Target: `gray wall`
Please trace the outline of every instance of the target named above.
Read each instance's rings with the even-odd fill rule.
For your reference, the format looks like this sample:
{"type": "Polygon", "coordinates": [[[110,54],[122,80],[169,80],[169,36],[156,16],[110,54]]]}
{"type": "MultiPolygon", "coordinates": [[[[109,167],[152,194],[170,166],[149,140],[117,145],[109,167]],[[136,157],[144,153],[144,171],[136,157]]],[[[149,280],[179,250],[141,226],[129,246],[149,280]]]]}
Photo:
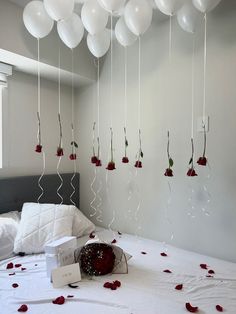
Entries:
{"type": "MultiPolygon", "coordinates": [[[[4,89],[3,110],[3,121],[4,125],[3,132],[3,169],[0,169],[0,176],[5,177],[32,174],[40,174],[42,171],[42,155],[34,152],[35,145],[37,144],[37,78],[33,76],[28,75],[18,72],[14,72],[12,77],[8,77],[8,88],[4,89]]],[[[56,156],[56,150],[59,139],[59,133],[57,116],[58,108],[58,85],[52,81],[42,80],[41,93],[41,112],[42,134],[42,140],[46,154],[46,173],[55,173],[58,159],[56,156]]],[[[63,128],[63,139],[65,151],[65,155],[62,159],[60,169],[61,172],[69,172],[73,171],[73,167],[72,162],[67,158],[70,153],[71,132],[70,128],[71,122],[71,88],[62,85],[61,94],[61,112],[63,128]]]]}
{"type": "MultiPolygon", "coordinates": [[[[236,213],[235,209],[236,199],[235,189],[236,181],[235,170],[236,148],[234,137],[235,132],[236,98],[235,80],[236,66],[236,4],[234,0],[223,0],[217,9],[208,16],[207,112],[210,117],[210,132],[208,136],[208,156],[211,168],[197,169],[199,176],[193,179],[186,177],[187,166],[191,153],[190,143],[191,121],[191,57],[192,37],[180,29],[175,20],[173,24],[173,60],[171,72],[168,68],[168,21],[153,22],[152,26],[142,39],[142,128],[143,136],[144,168],[138,172],[137,177],[133,165],[138,146],[137,130],[138,126],[137,102],[138,104],[137,83],[138,48],[137,44],[128,49],[128,136],[130,144],[128,152],[131,162],[130,166],[120,163],[123,153],[124,81],[123,76],[124,60],[123,48],[115,42],[114,55],[114,95],[112,104],[114,121],[115,153],[117,168],[116,172],[109,172],[106,185],[106,171],[104,167],[99,172],[95,185],[95,190],[102,181],[102,190],[100,194],[102,198],[103,221],[100,225],[107,226],[111,222],[113,209],[116,215],[115,221],[112,227],[120,230],[171,243],[183,248],[236,262],[236,213]],[[170,182],[172,191],[169,209],[167,205],[169,196],[168,180],[162,175],[167,165],[166,152],[166,131],[169,124],[171,133],[171,153],[175,162],[174,170],[175,176],[170,182]],[[137,216],[138,220],[134,219],[139,200],[141,200],[141,206],[137,216]],[[193,206],[195,218],[191,218],[188,214],[193,206]],[[202,211],[203,206],[211,213],[209,217],[202,211]],[[165,212],[166,208],[172,225],[168,223],[165,212]],[[170,241],[172,231],[174,236],[173,241],[170,241]],[[132,198],[128,202],[129,192],[132,198]]],[[[79,90],[77,97],[79,129],[81,188],[81,203],[83,208],[88,207],[93,198],[90,185],[94,177],[94,168],[89,162],[92,152],[92,126],[94,119],[96,86],[90,86],[79,90]]],[[[110,115],[109,83],[110,79],[110,59],[108,54],[101,75],[101,127],[102,157],[104,166],[108,158],[110,115]]],[[[202,134],[196,133],[196,119],[202,114],[203,58],[203,24],[196,35],[196,60],[195,127],[196,157],[202,154],[202,134]]]]}

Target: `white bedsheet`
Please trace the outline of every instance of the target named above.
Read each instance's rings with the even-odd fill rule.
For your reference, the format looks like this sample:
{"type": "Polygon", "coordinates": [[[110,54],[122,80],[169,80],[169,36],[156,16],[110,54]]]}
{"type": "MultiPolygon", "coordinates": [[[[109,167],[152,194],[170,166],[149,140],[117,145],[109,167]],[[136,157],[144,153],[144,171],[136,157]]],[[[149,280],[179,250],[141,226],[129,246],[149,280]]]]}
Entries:
{"type": "MultiPolygon", "coordinates": [[[[168,247],[168,257],[159,256],[163,249],[163,244],[158,242],[124,234],[120,236],[116,233],[112,234],[109,230],[101,230],[97,233],[102,240],[112,240],[115,236],[118,245],[133,256],[129,263],[129,274],[123,275],[109,275],[102,277],[97,277],[92,280],[84,280],[78,284],[80,288],[74,289],[67,287],[60,289],[54,289],[46,276],[45,263],[45,258],[44,254],[21,257],[16,257],[0,262],[0,314],[15,314],[21,304],[27,304],[29,308],[27,313],[38,314],[74,314],[111,314],[182,314],[187,313],[184,303],[189,302],[199,307],[199,314],[210,314],[217,313],[215,306],[220,303],[228,314],[236,314],[236,264],[223,261],[189,252],[172,247],[168,247]],[[114,291],[102,287],[105,281],[121,280],[122,287],[114,291]],[[52,304],[52,300],[61,295],[74,295],[73,299],[67,299],[63,305],[52,304]],[[200,263],[208,264],[215,272],[214,278],[206,278],[207,272],[199,267],[200,263]],[[10,261],[21,264],[27,268],[24,272],[20,269],[6,270],[6,266],[10,261]],[[177,284],[184,284],[182,292],[174,289],[177,284]],[[173,274],[163,273],[164,269],[170,269],[173,274]],[[12,288],[12,283],[19,283],[19,288],[12,288]],[[11,272],[15,272],[16,276],[8,276],[11,272]],[[146,256],[140,253],[145,250],[146,256]]],[[[89,237],[81,238],[79,243],[84,243],[89,237]]]]}

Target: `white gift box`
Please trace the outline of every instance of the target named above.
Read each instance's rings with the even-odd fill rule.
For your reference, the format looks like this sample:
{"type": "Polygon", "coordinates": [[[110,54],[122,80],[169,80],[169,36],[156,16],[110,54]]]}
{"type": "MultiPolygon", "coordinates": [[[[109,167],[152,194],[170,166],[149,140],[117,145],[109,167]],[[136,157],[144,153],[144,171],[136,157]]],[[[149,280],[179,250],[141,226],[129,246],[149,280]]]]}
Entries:
{"type": "Polygon", "coordinates": [[[76,237],[69,236],[65,236],[55,241],[51,242],[46,245],[45,246],[46,263],[47,271],[47,276],[51,278],[51,273],[53,269],[63,266],[69,265],[74,263],[74,252],[77,246],[77,242],[76,237]]]}

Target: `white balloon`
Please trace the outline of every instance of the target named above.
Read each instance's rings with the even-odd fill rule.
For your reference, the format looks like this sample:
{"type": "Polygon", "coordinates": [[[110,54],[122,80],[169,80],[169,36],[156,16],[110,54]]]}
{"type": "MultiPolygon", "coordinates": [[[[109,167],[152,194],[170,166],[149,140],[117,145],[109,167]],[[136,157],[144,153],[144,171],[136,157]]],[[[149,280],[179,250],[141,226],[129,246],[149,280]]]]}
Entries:
{"type": "Polygon", "coordinates": [[[186,31],[194,34],[202,18],[202,14],[193,6],[191,2],[187,2],[178,12],[177,14],[177,18],[178,22],[182,29],[186,31]]]}
{"type": "Polygon", "coordinates": [[[131,31],[132,32],[136,35],[139,36],[146,32],[146,31],[150,26],[152,19],[152,14],[153,14],[151,5],[146,1],[142,0],[130,0],[127,4],[125,8],[124,16],[126,24],[131,31]]]}
{"type": "Polygon", "coordinates": [[[99,3],[106,11],[111,12],[115,12],[120,10],[124,5],[126,1],[127,0],[98,0],[99,3]]]}
{"type": "Polygon", "coordinates": [[[136,41],[137,37],[136,35],[129,30],[126,24],[123,15],[117,22],[115,28],[115,34],[117,39],[120,44],[126,47],[131,45],[136,41]]]}
{"type": "MultiPolygon", "coordinates": [[[[168,15],[172,16],[176,14],[179,9],[184,5],[185,1],[186,0],[155,0],[155,2],[159,10],[163,13],[167,15],[168,15]]],[[[188,2],[192,0],[187,0],[188,2]]]]}
{"type": "Polygon", "coordinates": [[[74,9],[74,0],[44,0],[44,5],[47,12],[51,18],[57,21],[64,19],[68,19],[71,15],[74,9]]]}
{"type": "Polygon", "coordinates": [[[212,10],[219,4],[221,0],[193,0],[193,3],[195,7],[199,10],[204,13],[208,12],[212,10]]]}
{"type": "Polygon", "coordinates": [[[107,29],[106,29],[101,32],[97,34],[94,35],[88,34],[87,39],[87,45],[90,51],[95,57],[99,58],[105,55],[108,50],[109,50],[110,44],[110,31],[107,29]]]}
{"type": "Polygon", "coordinates": [[[84,26],[89,33],[93,35],[100,32],[105,29],[106,26],[108,21],[108,12],[105,10],[99,5],[97,0],[87,0],[84,4],[82,8],[81,14],[81,18],[84,25],[84,26]]]}
{"type": "Polygon", "coordinates": [[[23,18],[24,24],[27,29],[31,35],[39,39],[44,37],[48,35],[51,31],[53,27],[54,22],[48,15],[41,1],[31,1],[31,2],[27,4],[24,10],[23,14],[23,18]]]}
{"type": "Polygon", "coordinates": [[[72,49],[76,47],[81,41],[83,37],[84,33],[84,28],[82,22],[80,18],[77,14],[73,13],[70,18],[66,20],[62,20],[57,23],[57,27],[58,33],[61,39],[65,44],[67,46],[72,49]]]}

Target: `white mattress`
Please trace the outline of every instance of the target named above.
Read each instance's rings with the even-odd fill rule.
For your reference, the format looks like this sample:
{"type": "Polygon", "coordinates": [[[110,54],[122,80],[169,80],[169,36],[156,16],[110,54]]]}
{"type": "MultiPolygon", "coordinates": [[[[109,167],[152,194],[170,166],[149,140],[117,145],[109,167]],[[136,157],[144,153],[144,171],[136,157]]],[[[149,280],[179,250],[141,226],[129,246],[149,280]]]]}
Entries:
{"type": "MultiPolygon", "coordinates": [[[[215,306],[220,303],[228,314],[236,314],[236,264],[227,262],[171,247],[168,248],[168,257],[159,256],[163,249],[162,243],[124,234],[120,236],[115,233],[118,245],[133,256],[129,263],[129,273],[124,275],[109,275],[102,277],[97,277],[92,280],[83,280],[77,289],[66,287],[62,289],[54,289],[46,276],[45,259],[44,254],[21,257],[16,257],[0,262],[0,313],[5,314],[16,313],[21,304],[27,304],[29,308],[27,313],[38,314],[70,313],[81,314],[106,314],[110,313],[129,314],[186,314],[185,303],[189,302],[198,307],[201,314],[210,314],[217,313],[215,306]],[[28,269],[24,271],[14,269],[16,276],[8,276],[12,271],[6,269],[6,264],[11,261],[20,264],[28,269]],[[122,287],[114,291],[102,287],[105,281],[121,280],[122,287]],[[61,296],[74,295],[74,299],[67,299],[63,305],[52,304],[52,299],[61,296]],[[198,266],[202,263],[208,264],[215,272],[214,278],[206,278],[207,271],[198,266]],[[182,292],[174,289],[177,284],[184,284],[182,292]],[[12,283],[19,283],[19,288],[12,288],[12,283]],[[170,269],[172,274],[164,273],[164,269],[170,269]],[[148,253],[145,255],[141,254],[142,250],[148,253]]],[[[111,240],[115,237],[107,230],[99,230],[98,234],[102,240],[111,240]]],[[[89,237],[81,238],[79,243],[84,243],[89,237]]]]}

